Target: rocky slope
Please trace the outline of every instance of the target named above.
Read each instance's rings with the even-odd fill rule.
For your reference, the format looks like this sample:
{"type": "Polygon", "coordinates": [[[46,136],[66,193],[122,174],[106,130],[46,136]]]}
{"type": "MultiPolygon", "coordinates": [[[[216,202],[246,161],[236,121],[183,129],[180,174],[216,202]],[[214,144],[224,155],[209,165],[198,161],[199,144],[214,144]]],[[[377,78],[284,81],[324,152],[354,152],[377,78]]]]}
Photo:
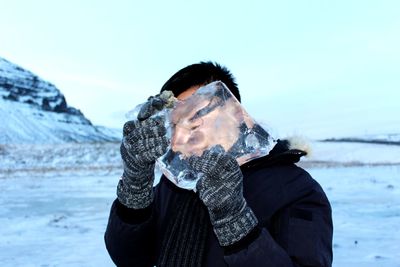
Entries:
{"type": "Polygon", "coordinates": [[[81,111],[68,105],[64,96],[53,84],[43,80],[36,75],[0,57],[0,144],[46,143],[81,142],[91,142],[114,141],[118,140],[118,134],[103,127],[94,126],[82,113],[81,111]]]}

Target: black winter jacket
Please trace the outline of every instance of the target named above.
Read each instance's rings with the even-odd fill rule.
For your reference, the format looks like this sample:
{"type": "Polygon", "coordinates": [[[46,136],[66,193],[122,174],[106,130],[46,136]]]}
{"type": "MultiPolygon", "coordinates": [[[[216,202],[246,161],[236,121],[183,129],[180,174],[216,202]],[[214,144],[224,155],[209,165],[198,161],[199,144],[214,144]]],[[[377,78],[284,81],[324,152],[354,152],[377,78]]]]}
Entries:
{"type": "MultiPolygon", "coordinates": [[[[305,171],[294,164],[305,153],[299,150],[287,150],[288,143],[280,141],[268,156],[250,162],[241,167],[243,175],[243,190],[245,199],[259,220],[259,231],[235,244],[234,249],[227,249],[220,246],[213,231],[209,232],[204,266],[269,266],[274,267],[283,266],[287,267],[312,266],[331,266],[332,260],[332,236],[333,230],[330,204],[324,192],[318,183],[305,171]]],[[[112,259],[117,266],[154,266],[157,261],[162,239],[162,234],[174,208],[176,196],[181,193],[183,189],[178,188],[163,176],[155,189],[155,198],[153,204],[145,210],[132,210],[125,207],[116,200],[113,203],[105,236],[106,247],[112,259]]]]}

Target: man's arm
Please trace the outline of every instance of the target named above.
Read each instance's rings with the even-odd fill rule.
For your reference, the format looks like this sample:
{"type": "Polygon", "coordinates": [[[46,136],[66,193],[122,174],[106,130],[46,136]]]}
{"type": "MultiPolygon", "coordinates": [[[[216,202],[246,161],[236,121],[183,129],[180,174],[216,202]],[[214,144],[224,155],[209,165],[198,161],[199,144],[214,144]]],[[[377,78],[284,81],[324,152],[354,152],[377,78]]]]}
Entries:
{"type": "MultiPolygon", "coordinates": [[[[313,187],[306,191],[303,196],[293,202],[277,214],[275,227],[270,228],[273,233],[270,233],[265,227],[259,226],[249,235],[235,244],[224,248],[225,252],[225,260],[229,266],[292,266],[301,267],[310,266],[327,267],[332,265],[332,234],[333,230],[330,204],[319,185],[316,182],[313,187]]],[[[299,179],[299,183],[303,180],[299,179]]]]}
{"type": "Polygon", "coordinates": [[[118,266],[154,266],[155,257],[156,231],[155,232],[156,226],[153,204],[143,209],[136,210],[128,208],[121,204],[117,198],[112,205],[108,223],[105,235],[105,243],[109,254],[114,263],[118,266]]]}
{"type": "Polygon", "coordinates": [[[123,174],[117,186],[117,194],[118,198],[113,203],[105,235],[105,241],[107,249],[112,259],[117,266],[154,266],[155,259],[154,255],[156,242],[156,215],[154,211],[155,203],[155,191],[153,187],[154,179],[154,172],[155,160],[165,153],[168,143],[163,118],[159,117],[154,118],[150,118],[154,112],[161,109],[166,102],[158,96],[149,98],[140,111],[137,120],[130,121],[126,122],[123,128],[123,137],[120,149],[124,169],[123,174]]]}
{"type": "Polygon", "coordinates": [[[331,209],[328,201],[321,187],[313,180],[309,174],[300,168],[285,167],[273,176],[274,183],[280,183],[278,191],[268,191],[259,194],[259,199],[251,203],[259,207],[249,205],[243,195],[243,175],[235,159],[231,156],[223,152],[211,149],[204,152],[200,157],[196,156],[189,158],[189,163],[193,169],[202,174],[202,178],[198,182],[196,186],[200,198],[208,209],[212,226],[219,242],[225,251],[225,260],[229,266],[316,266],[331,266],[332,258],[332,230],[331,209]],[[274,211],[274,217],[275,227],[263,228],[262,216],[256,216],[260,209],[254,212],[253,208],[265,208],[270,201],[279,201],[278,210],[274,211]]]}

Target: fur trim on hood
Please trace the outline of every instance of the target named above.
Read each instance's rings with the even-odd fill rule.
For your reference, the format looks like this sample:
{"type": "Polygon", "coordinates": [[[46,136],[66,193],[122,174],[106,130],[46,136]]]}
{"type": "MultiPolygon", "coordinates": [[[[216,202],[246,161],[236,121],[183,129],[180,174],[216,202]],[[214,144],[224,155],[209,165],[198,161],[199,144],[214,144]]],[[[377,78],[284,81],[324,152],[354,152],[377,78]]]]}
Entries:
{"type": "Polygon", "coordinates": [[[310,140],[304,136],[298,135],[294,135],[286,138],[284,139],[288,141],[289,145],[288,149],[295,149],[303,151],[308,154],[305,156],[307,157],[311,157],[312,153],[312,149],[310,140]]]}

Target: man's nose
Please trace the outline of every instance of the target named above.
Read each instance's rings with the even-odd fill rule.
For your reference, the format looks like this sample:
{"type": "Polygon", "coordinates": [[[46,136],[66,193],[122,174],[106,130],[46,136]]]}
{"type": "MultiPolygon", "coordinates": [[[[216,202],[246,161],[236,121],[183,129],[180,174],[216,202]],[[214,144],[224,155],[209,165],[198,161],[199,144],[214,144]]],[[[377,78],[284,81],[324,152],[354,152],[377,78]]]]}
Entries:
{"type": "Polygon", "coordinates": [[[179,148],[185,145],[190,137],[190,130],[186,129],[187,128],[180,126],[182,125],[176,125],[174,129],[172,138],[171,139],[171,146],[173,151],[177,151],[181,150],[179,148]]]}

